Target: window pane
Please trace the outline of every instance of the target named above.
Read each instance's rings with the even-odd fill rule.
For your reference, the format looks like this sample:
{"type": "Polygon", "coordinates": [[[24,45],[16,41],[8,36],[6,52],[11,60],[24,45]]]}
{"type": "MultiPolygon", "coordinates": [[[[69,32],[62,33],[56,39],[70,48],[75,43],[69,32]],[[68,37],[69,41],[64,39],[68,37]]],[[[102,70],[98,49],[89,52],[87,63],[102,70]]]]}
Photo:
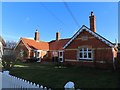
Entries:
{"type": "Polygon", "coordinates": [[[62,56],[62,52],[60,52],[60,56],[62,56]]]}
{"type": "Polygon", "coordinates": [[[84,58],[87,58],[87,52],[84,52],[84,58]]]}
{"type": "Polygon", "coordinates": [[[88,51],[93,51],[90,49],[88,49],[88,51]]]}
{"type": "Polygon", "coordinates": [[[90,48],[80,48],[79,51],[79,58],[82,59],[91,59],[92,57],[92,49],[90,48]]]}
{"type": "Polygon", "coordinates": [[[79,50],[82,51],[82,48],[79,50]]]}
{"type": "Polygon", "coordinates": [[[87,48],[84,48],[84,51],[87,51],[87,48]]]}
{"type": "Polygon", "coordinates": [[[79,57],[82,58],[82,53],[81,54],[80,52],[79,57]]]}
{"type": "Polygon", "coordinates": [[[88,58],[92,58],[92,54],[90,53],[88,53],[88,58]]]}
{"type": "Polygon", "coordinates": [[[59,58],[59,62],[62,62],[62,58],[59,58]]]}
{"type": "Polygon", "coordinates": [[[37,57],[39,57],[40,52],[37,52],[37,57]]]}

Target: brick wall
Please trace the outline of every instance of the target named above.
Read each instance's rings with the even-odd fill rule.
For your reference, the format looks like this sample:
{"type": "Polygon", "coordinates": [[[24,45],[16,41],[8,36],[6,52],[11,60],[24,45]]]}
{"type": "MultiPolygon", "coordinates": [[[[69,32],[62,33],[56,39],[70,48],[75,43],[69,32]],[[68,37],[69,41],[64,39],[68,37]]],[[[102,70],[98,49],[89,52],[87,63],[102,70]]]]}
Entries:
{"type": "Polygon", "coordinates": [[[65,50],[64,57],[66,59],[76,60],[77,56],[77,50],[65,50]]]}
{"type": "MultiPolygon", "coordinates": [[[[17,53],[18,59],[19,59],[23,60],[31,56],[33,54],[30,54],[29,54],[28,50],[25,45],[24,45],[22,41],[21,40],[15,50],[17,53]],[[22,58],[20,54],[21,50],[25,51],[24,52],[24,56],[22,58]],[[30,56],[29,56],[29,55],[30,55],[30,56]]],[[[29,52],[31,53],[31,51],[29,52]]]]}
{"type": "MultiPolygon", "coordinates": [[[[65,48],[65,52],[64,55],[65,61],[68,60],[68,59],[73,61],[74,60],[78,61],[77,60],[77,53],[78,47],[82,47],[84,46],[90,48],[92,48],[93,54],[93,58],[95,62],[96,60],[96,63],[103,63],[101,64],[105,63],[109,63],[112,64],[113,62],[113,55],[112,48],[104,43],[98,39],[96,38],[92,35],[85,31],[84,31],[80,33],[81,34],[77,36],[71,43],[72,44],[70,44],[65,48]],[[82,38],[83,36],[87,36],[88,38],[87,40],[83,40],[82,38]]],[[[87,65],[91,64],[89,63],[85,64],[87,65]]],[[[116,52],[117,51],[114,51],[114,55],[116,52]]],[[[80,62],[75,62],[78,63],[80,64],[81,62],[79,63],[80,62]]],[[[70,62],[73,64],[74,62],[70,62]]]]}
{"type": "Polygon", "coordinates": [[[111,63],[113,62],[113,57],[112,48],[111,48],[97,49],[97,47],[94,51],[94,56],[95,60],[100,61],[112,62],[111,63]]]}
{"type": "Polygon", "coordinates": [[[65,49],[74,49],[79,47],[77,46],[82,46],[86,45],[91,46],[94,48],[99,48],[97,47],[102,48],[108,48],[109,46],[103,43],[103,42],[96,38],[92,35],[85,31],[84,31],[80,33],[81,34],[77,36],[76,39],[72,40],[74,41],[70,43],[72,44],[68,45],[69,46],[65,49]],[[82,36],[87,36],[88,38],[88,40],[82,40],[82,36]]]}

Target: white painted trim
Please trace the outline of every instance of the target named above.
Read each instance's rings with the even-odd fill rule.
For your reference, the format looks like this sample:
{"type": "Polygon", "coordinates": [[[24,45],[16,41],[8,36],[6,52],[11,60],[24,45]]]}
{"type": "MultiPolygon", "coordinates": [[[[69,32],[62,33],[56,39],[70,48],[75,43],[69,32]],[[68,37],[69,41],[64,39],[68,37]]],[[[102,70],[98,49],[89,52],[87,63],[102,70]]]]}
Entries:
{"type": "Polygon", "coordinates": [[[86,61],[88,60],[92,60],[93,59],[93,55],[92,56],[93,52],[91,48],[91,51],[88,51],[89,48],[88,47],[86,47],[87,51],[84,51],[84,48],[81,48],[83,50],[81,51],[78,49],[79,51],[78,51],[78,54],[82,53],[82,58],[80,58],[80,56],[78,57],[78,59],[83,59],[83,60],[85,59],[86,61]],[[91,58],[88,58],[88,53],[91,53],[91,58]],[[87,58],[84,58],[84,54],[86,52],[87,55],[87,58]],[[88,59],[86,60],[86,59],[88,59]]]}
{"type": "Polygon", "coordinates": [[[42,50],[34,50],[34,57],[36,58],[41,58],[41,54],[42,50]],[[38,53],[39,51],[39,57],[37,55],[36,57],[36,53],[38,53]]]}
{"type": "Polygon", "coordinates": [[[60,52],[64,52],[64,50],[57,50],[60,52]]]}
{"type": "Polygon", "coordinates": [[[77,36],[84,30],[85,30],[100,40],[104,43],[111,47],[115,46],[109,42],[95,33],[95,32],[92,31],[84,25],[83,25],[73,36],[63,48],[65,49],[77,36]]]}
{"type": "Polygon", "coordinates": [[[59,49],[58,54],[59,58],[58,56],[59,59],[62,58],[62,61],[59,62],[63,62],[64,57],[63,59],[64,53],[63,54],[64,50],[60,50],[59,49]],[[62,56],[60,58],[60,52],[62,52],[62,56]]]}
{"type": "Polygon", "coordinates": [[[65,59],[65,61],[77,62],[80,62],[77,60],[65,59]]]}
{"type": "Polygon", "coordinates": [[[44,50],[38,50],[35,49],[33,50],[39,52],[42,51],[44,50]]]}
{"type": "Polygon", "coordinates": [[[65,61],[74,62],[93,62],[93,59],[92,61],[82,60],[77,60],[65,59],[65,61]]]}
{"type": "Polygon", "coordinates": [[[88,61],[86,60],[92,60],[94,58],[78,58],[80,59],[88,61]]]}
{"type": "Polygon", "coordinates": [[[90,60],[79,60],[79,62],[95,62],[92,60],[88,61],[90,60]]]}
{"type": "Polygon", "coordinates": [[[63,50],[47,50],[50,51],[65,51],[63,50]]]}

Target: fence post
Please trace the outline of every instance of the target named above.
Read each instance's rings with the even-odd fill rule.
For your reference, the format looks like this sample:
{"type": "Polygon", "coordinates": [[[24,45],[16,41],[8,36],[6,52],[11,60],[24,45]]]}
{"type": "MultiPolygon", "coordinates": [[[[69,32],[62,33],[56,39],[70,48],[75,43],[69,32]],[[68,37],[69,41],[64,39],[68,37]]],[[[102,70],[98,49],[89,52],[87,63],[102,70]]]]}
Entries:
{"type": "Polygon", "coordinates": [[[38,84],[36,84],[32,82],[26,80],[13,76],[9,74],[9,71],[4,71],[2,74],[1,72],[2,76],[2,80],[3,78],[2,82],[2,86],[3,90],[5,88],[17,88],[15,90],[18,88],[20,88],[20,90],[25,90],[23,89],[27,90],[31,89],[29,90],[36,88],[40,88],[37,90],[45,90],[43,89],[47,90],[47,87],[42,88],[44,87],[41,85],[41,86],[38,84]]]}
{"type": "Polygon", "coordinates": [[[8,75],[9,75],[9,71],[3,71],[3,74],[8,75]]]}

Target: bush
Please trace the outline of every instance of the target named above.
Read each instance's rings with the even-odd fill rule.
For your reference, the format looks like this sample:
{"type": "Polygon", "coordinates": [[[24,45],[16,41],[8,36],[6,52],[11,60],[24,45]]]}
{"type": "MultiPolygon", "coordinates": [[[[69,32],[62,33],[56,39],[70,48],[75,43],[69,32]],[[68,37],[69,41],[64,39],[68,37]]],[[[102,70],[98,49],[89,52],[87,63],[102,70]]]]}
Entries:
{"type": "Polygon", "coordinates": [[[26,62],[37,62],[39,59],[32,57],[34,58],[27,59],[26,62]]]}
{"type": "Polygon", "coordinates": [[[120,59],[119,58],[115,58],[115,64],[116,70],[120,70],[120,59]]]}
{"type": "Polygon", "coordinates": [[[9,51],[9,55],[7,51],[7,54],[4,54],[2,57],[2,64],[4,69],[7,70],[11,70],[14,66],[17,60],[16,59],[16,55],[14,51],[9,51]]]}

